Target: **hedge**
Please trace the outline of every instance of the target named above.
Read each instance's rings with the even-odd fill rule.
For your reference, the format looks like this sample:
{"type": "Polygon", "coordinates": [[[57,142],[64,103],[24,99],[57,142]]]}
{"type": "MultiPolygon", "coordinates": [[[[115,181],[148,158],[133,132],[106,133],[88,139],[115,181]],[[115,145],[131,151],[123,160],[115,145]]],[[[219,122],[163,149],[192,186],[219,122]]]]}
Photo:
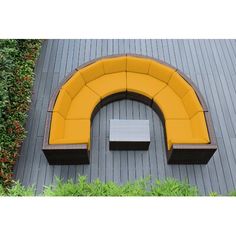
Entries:
{"type": "Polygon", "coordinates": [[[0,185],[7,186],[12,182],[13,168],[19,153],[19,149],[26,134],[24,126],[27,116],[27,112],[29,107],[34,76],[34,68],[41,44],[41,40],[0,40],[0,185]]]}

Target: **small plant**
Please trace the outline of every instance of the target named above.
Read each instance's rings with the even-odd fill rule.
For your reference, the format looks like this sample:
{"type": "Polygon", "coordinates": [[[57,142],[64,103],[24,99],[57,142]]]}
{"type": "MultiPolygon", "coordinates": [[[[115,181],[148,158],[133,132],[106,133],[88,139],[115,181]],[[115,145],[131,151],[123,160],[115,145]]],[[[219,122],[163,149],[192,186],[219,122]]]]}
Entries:
{"type": "Polygon", "coordinates": [[[25,187],[20,184],[18,180],[17,182],[13,182],[13,184],[11,188],[7,188],[7,190],[6,190],[8,195],[11,196],[34,196],[35,194],[35,190],[34,186],[29,187],[25,187]]]}
{"type": "Polygon", "coordinates": [[[236,191],[233,191],[229,193],[229,196],[236,196],[236,191]]]}
{"type": "Polygon", "coordinates": [[[2,185],[0,185],[0,196],[5,196],[6,194],[4,189],[2,185]]]}
{"type": "Polygon", "coordinates": [[[4,188],[1,184],[0,187],[0,196],[19,196],[34,196],[35,194],[35,190],[34,186],[29,187],[25,187],[21,185],[19,181],[12,181],[12,184],[6,188],[4,188]]]}
{"type": "Polygon", "coordinates": [[[157,180],[153,186],[151,186],[151,195],[156,196],[197,196],[199,193],[197,188],[189,185],[186,181],[182,182],[174,179],[168,178],[167,180],[161,181],[157,180]]]}
{"type": "Polygon", "coordinates": [[[209,196],[215,197],[220,195],[216,192],[211,192],[210,191],[209,196]]]}

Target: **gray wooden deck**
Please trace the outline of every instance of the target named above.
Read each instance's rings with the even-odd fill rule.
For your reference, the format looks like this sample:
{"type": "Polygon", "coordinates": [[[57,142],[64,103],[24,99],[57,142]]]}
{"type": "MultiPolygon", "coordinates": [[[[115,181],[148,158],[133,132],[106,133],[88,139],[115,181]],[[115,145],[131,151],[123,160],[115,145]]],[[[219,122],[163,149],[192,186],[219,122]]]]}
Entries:
{"type": "Polygon", "coordinates": [[[122,183],[150,175],[154,179],[162,179],[168,177],[172,177],[182,180],[187,179],[192,185],[197,185],[203,195],[213,191],[224,194],[231,190],[236,188],[236,40],[231,40],[48,40],[44,42],[36,68],[36,78],[34,86],[32,103],[27,124],[28,135],[23,144],[20,157],[15,167],[15,178],[20,180],[25,185],[35,185],[39,194],[42,190],[44,185],[55,183],[55,175],[65,179],[71,178],[75,179],[78,174],[87,175],[89,181],[99,177],[102,181],[112,180],[118,183],[122,183]],[[157,115],[148,107],[138,102],[126,100],[112,103],[101,109],[94,119],[92,130],[91,164],[78,166],[49,166],[41,150],[43,137],[46,111],[50,97],[54,90],[70,71],[79,65],[94,58],[117,53],[136,53],[151,56],[165,61],[175,66],[188,75],[195,82],[205,98],[212,115],[218,143],[218,151],[207,165],[167,165],[164,150],[163,128],[157,115]],[[151,142],[149,151],[108,151],[108,126],[110,118],[149,119],[151,127],[151,142]]]}

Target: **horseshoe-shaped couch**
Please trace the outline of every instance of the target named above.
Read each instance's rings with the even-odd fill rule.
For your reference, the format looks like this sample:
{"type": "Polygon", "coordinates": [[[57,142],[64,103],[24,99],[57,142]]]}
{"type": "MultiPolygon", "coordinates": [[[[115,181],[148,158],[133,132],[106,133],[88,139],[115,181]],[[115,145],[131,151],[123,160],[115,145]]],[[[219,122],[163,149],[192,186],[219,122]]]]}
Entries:
{"type": "Polygon", "coordinates": [[[43,146],[43,151],[50,165],[51,164],[89,164],[90,143],[91,141],[90,133],[91,123],[97,111],[103,106],[110,102],[121,99],[134,99],[149,105],[155,110],[162,120],[165,133],[167,160],[169,164],[206,164],[217,149],[215,136],[210,115],[203,98],[201,94],[187,76],[175,68],[163,62],[152,58],[136,55],[129,55],[125,54],[97,59],[81,66],[71,73],[55,93],[51,99],[48,109],[43,146]]]}

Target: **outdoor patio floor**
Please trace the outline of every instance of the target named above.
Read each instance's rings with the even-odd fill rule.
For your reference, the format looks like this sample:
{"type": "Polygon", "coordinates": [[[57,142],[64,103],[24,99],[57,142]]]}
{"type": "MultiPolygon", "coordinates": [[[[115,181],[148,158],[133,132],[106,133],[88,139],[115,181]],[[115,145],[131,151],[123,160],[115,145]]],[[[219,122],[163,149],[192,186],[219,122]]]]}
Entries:
{"type": "Polygon", "coordinates": [[[172,177],[182,180],[188,180],[190,184],[198,186],[202,195],[215,191],[223,195],[236,188],[236,40],[231,40],[45,40],[35,69],[36,77],[33,92],[32,102],[26,127],[28,134],[23,144],[20,156],[15,168],[15,179],[19,179],[23,185],[35,185],[39,194],[42,190],[43,186],[55,183],[55,175],[66,180],[70,178],[75,179],[77,175],[87,175],[89,181],[99,178],[103,181],[113,180],[118,183],[123,183],[151,175],[152,180],[172,177]],[[135,101],[124,100],[112,103],[102,108],[96,116],[92,126],[91,164],[74,166],[50,166],[41,150],[47,109],[50,97],[55,89],[68,73],[78,66],[90,60],[98,57],[119,53],[134,53],[151,56],[165,61],[180,69],[193,80],[205,98],[212,116],[218,144],[218,150],[207,165],[167,165],[164,149],[164,141],[163,128],[159,118],[153,110],[145,105],[135,101]],[[113,118],[142,119],[150,119],[151,141],[149,151],[109,151],[108,136],[109,120],[113,118]]]}

